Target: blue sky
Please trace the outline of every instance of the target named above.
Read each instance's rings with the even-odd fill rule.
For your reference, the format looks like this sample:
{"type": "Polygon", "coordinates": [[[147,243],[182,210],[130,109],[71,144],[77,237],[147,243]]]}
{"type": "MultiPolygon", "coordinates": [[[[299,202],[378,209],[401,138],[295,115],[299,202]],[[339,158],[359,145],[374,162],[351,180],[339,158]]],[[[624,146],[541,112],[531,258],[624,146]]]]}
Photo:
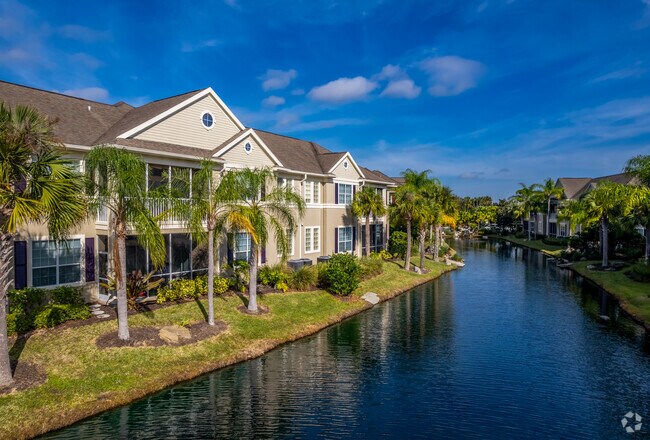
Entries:
{"type": "Polygon", "coordinates": [[[411,1],[229,0],[218,2],[94,2],[50,1],[18,2],[0,1],[0,79],[112,103],[122,99],[134,105],[211,85],[246,125],[318,142],[334,151],[350,150],[359,163],[395,175],[405,168],[429,169],[459,194],[504,197],[514,192],[518,182],[535,183],[547,177],[605,175],[619,172],[629,156],[650,152],[650,0],[543,0],[411,1]]]}

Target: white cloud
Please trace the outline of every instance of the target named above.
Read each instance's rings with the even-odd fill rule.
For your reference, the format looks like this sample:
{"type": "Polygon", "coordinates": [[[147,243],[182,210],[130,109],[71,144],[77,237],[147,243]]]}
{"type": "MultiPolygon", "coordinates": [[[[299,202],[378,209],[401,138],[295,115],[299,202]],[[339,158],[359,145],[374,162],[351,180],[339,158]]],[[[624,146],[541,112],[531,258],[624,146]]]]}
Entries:
{"type": "Polygon", "coordinates": [[[283,131],[286,132],[311,131],[319,130],[342,126],[361,125],[367,123],[367,121],[355,118],[340,118],[338,119],[332,119],[311,121],[296,123],[292,123],[286,127],[283,131]]]}
{"type": "Polygon", "coordinates": [[[275,95],[265,98],[262,102],[262,104],[267,107],[276,107],[284,104],[285,102],[285,98],[278,96],[273,96],[275,95]]]}
{"type": "Polygon", "coordinates": [[[642,67],[641,68],[638,62],[637,65],[613,71],[595,78],[590,82],[595,83],[612,80],[618,80],[630,78],[637,78],[642,77],[646,73],[646,69],[642,67]]]}
{"type": "Polygon", "coordinates": [[[294,69],[284,71],[282,70],[268,69],[265,74],[259,78],[263,81],[262,86],[264,91],[276,90],[283,89],[289,86],[292,80],[296,78],[298,72],[294,69]]]}
{"type": "Polygon", "coordinates": [[[400,67],[392,64],[388,64],[382,68],[381,72],[372,78],[378,80],[382,80],[399,79],[408,78],[408,76],[404,70],[400,67]]]}
{"type": "Polygon", "coordinates": [[[429,75],[430,86],[428,90],[431,95],[436,96],[453,96],[475,87],[485,71],[484,65],[477,61],[471,60],[456,56],[443,56],[429,58],[421,62],[420,68],[429,75]]]}
{"type": "Polygon", "coordinates": [[[291,91],[291,95],[296,96],[300,96],[305,94],[305,90],[301,88],[298,88],[291,91]]]}
{"type": "Polygon", "coordinates": [[[361,100],[366,98],[368,94],[377,88],[378,84],[361,76],[353,78],[340,78],[321,86],[315,87],[308,93],[308,97],[315,101],[330,103],[343,103],[361,100]]]}
{"type": "Polygon", "coordinates": [[[64,94],[95,101],[106,101],[109,96],[109,93],[106,89],[98,87],[89,87],[87,88],[83,88],[66,90],[62,92],[64,94]]]}
{"type": "Polygon", "coordinates": [[[413,99],[420,95],[421,87],[416,86],[412,79],[402,79],[401,80],[391,81],[382,92],[379,96],[393,98],[398,98],[413,99]]]}
{"type": "Polygon", "coordinates": [[[196,43],[183,43],[181,47],[181,52],[189,53],[211,48],[219,46],[221,43],[221,41],[216,39],[210,39],[206,40],[200,41],[196,43]]]}

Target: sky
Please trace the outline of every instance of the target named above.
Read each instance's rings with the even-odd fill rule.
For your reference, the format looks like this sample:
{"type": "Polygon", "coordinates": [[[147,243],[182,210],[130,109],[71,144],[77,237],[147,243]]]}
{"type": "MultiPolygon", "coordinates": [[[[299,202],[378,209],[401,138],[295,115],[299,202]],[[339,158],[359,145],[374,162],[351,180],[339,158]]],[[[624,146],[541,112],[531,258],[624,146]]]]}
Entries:
{"type": "Polygon", "coordinates": [[[0,79],[108,103],[123,100],[133,105],[211,86],[245,125],[316,142],[334,151],[350,151],[358,163],[394,176],[407,168],[429,171],[461,196],[490,195],[496,199],[512,195],[520,182],[531,184],[552,177],[593,177],[618,173],[631,156],[650,153],[650,0],[484,0],[448,1],[284,0],[179,2],[114,1],[0,1],[0,79]]]}

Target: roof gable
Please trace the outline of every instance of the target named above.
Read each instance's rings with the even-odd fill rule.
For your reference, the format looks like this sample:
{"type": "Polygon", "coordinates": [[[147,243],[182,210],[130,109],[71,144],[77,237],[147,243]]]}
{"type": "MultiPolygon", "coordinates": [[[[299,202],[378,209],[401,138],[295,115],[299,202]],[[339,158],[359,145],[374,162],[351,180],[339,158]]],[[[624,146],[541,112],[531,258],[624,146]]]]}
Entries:
{"type": "Polygon", "coordinates": [[[282,167],[283,165],[256,132],[251,129],[249,129],[236,135],[224,145],[215,152],[214,156],[224,159],[226,162],[241,165],[264,166],[275,166],[282,167]],[[250,151],[246,149],[247,144],[251,146],[250,151]]]}
{"type": "Polygon", "coordinates": [[[334,174],[338,177],[342,177],[352,179],[365,178],[365,176],[361,169],[356,163],[349,152],[344,152],[338,159],[335,163],[327,172],[334,174]]]}

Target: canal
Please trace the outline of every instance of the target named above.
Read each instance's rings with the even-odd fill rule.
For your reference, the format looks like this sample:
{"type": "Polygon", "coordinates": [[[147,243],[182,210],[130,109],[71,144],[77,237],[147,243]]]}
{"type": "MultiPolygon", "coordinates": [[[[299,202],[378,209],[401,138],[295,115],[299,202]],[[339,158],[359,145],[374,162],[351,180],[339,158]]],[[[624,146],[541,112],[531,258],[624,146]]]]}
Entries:
{"type": "Polygon", "coordinates": [[[583,439],[650,438],[650,358],[647,335],[619,311],[616,304],[579,276],[550,265],[542,254],[501,242],[467,241],[456,244],[467,266],[301,341],[285,345],[259,358],[212,373],[126,406],[100,415],[44,437],[60,439],[93,438],[165,439],[208,438],[392,438],[547,439],[570,438],[583,439]],[[626,434],[620,419],[631,410],[644,418],[640,432],[626,434]]]}

